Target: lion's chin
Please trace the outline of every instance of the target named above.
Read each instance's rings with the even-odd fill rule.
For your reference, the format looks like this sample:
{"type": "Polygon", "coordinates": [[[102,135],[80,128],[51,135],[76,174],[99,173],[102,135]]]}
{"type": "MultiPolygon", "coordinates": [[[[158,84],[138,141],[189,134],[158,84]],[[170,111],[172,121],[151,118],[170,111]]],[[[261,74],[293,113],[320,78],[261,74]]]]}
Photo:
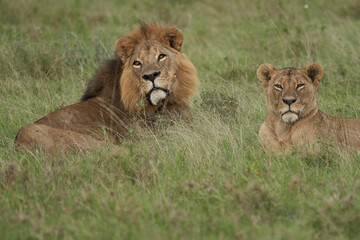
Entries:
{"type": "Polygon", "coordinates": [[[292,112],[288,112],[282,115],[282,120],[286,123],[290,124],[296,122],[298,119],[298,115],[296,113],[292,112]]]}
{"type": "Polygon", "coordinates": [[[162,89],[154,89],[156,90],[152,90],[147,96],[147,99],[150,104],[154,106],[155,106],[161,101],[165,99],[168,93],[162,89]]]}

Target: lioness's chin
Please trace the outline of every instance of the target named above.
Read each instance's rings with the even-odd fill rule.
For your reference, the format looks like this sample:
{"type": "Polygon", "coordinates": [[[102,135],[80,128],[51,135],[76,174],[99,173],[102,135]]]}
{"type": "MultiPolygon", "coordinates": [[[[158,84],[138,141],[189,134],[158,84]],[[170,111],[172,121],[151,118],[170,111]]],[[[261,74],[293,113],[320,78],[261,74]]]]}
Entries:
{"type": "Polygon", "coordinates": [[[167,95],[167,92],[161,89],[156,89],[152,91],[151,91],[148,95],[147,97],[150,104],[154,105],[155,106],[161,101],[165,99],[167,95]]]}
{"type": "Polygon", "coordinates": [[[289,112],[282,115],[282,119],[285,123],[289,123],[287,124],[293,123],[298,120],[298,116],[297,114],[292,112],[289,112]]]}

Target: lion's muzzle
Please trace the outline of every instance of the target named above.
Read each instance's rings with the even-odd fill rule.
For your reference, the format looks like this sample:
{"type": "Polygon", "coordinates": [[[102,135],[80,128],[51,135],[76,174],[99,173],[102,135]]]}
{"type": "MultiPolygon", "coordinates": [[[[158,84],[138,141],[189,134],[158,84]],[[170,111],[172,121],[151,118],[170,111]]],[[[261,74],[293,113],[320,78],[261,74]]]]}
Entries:
{"type": "Polygon", "coordinates": [[[161,88],[156,88],[156,87],[151,90],[150,91],[146,96],[146,98],[150,105],[156,106],[160,101],[165,99],[169,93],[169,91],[165,89],[161,88]]]}
{"type": "Polygon", "coordinates": [[[142,79],[149,81],[154,82],[157,77],[161,75],[161,71],[157,71],[150,73],[146,74],[145,73],[142,77],[142,79]]]}

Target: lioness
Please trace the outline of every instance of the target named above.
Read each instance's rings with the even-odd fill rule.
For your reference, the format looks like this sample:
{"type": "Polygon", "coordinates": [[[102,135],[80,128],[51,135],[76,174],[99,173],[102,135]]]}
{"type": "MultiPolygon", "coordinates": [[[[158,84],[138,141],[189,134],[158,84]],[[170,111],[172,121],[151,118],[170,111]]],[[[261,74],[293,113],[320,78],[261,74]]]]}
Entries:
{"type": "Polygon", "coordinates": [[[131,132],[139,128],[153,126],[157,119],[166,119],[173,120],[182,119],[188,122],[192,120],[189,107],[189,98],[197,91],[198,81],[196,69],[186,56],[181,50],[183,39],[181,31],[173,27],[164,29],[156,24],[141,23],[139,28],[128,34],[116,42],[115,49],[117,54],[115,58],[107,62],[98,72],[89,84],[81,99],[81,102],[57,110],[31,124],[26,125],[20,129],[15,140],[17,147],[30,150],[41,149],[51,154],[58,152],[65,152],[71,150],[80,151],[104,145],[107,139],[113,142],[119,142],[123,139],[132,137],[131,132]]]}
{"type": "Polygon", "coordinates": [[[318,63],[310,63],[301,69],[291,68],[277,69],[270,64],[262,64],[257,71],[257,76],[264,87],[267,95],[268,114],[260,129],[259,135],[261,142],[264,147],[277,153],[282,153],[290,151],[296,148],[301,148],[311,152],[315,152],[319,151],[319,140],[332,143],[334,146],[347,149],[350,153],[357,153],[360,149],[360,119],[348,119],[329,116],[319,111],[316,96],[317,89],[323,76],[323,69],[318,63]]]}

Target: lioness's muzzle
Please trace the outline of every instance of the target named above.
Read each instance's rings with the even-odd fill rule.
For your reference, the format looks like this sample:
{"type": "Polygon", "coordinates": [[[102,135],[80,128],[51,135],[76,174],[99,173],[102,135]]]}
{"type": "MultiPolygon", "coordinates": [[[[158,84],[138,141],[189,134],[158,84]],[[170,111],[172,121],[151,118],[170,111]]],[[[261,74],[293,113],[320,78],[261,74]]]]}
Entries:
{"type": "Polygon", "coordinates": [[[299,115],[299,113],[297,112],[291,111],[293,110],[289,110],[281,114],[282,116],[288,113],[293,113],[297,115],[299,115]]]}

